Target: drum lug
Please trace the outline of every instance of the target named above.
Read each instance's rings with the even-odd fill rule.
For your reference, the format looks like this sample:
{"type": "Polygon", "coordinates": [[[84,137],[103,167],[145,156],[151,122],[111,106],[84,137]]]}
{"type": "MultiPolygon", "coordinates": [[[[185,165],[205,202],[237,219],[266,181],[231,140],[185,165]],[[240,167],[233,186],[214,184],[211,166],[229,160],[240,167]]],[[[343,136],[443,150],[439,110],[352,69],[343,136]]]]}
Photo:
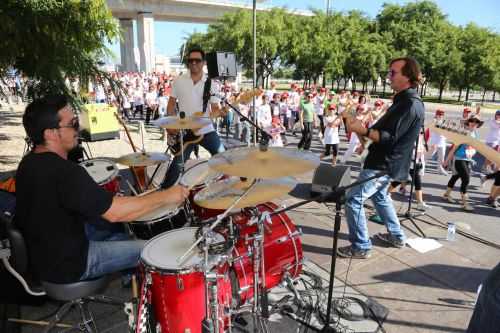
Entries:
{"type": "Polygon", "coordinates": [[[285,242],[289,239],[292,239],[299,236],[299,238],[302,234],[302,232],[301,230],[297,230],[292,233],[288,235],[286,235],[282,237],[277,239],[276,242],[280,244],[285,242]]]}
{"type": "Polygon", "coordinates": [[[181,291],[185,289],[184,288],[183,280],[179,277],[178,276],[176,280],[177,284],[177,289],[181,291]]]}
{"type": "Polygon", "coordinates": [[[242,287],[239,289],[238,294],[240,295],[248,291],[251,287],[252,286],[247,285],[249,286],[242,287]]]}

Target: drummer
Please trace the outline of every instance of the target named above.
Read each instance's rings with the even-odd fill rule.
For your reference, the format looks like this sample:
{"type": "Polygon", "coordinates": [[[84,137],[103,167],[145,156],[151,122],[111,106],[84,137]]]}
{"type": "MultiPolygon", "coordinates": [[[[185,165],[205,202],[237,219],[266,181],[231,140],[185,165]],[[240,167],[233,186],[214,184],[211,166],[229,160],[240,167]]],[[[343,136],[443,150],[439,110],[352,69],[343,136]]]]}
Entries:
{"type": "Polygon", "coordinates": [[[115,196],[98,186],[86,171],[78,165],[67,160],[68,153],[77,143],[79,126],[78,119],[65,96],[59,95],[34,100],[27,106],[23,118],[23,125],[32,144],[32,150],[24,156],[18,167],[16,178],[17,184],[17,206],[14,222],[25,238],[32,272],[39,280],[56,283],[69,283],[93,278],[137,266],[144,241],[128,240],[124,233],[108,235],[106,238],[94,239],[86,234],[85,227],[87,223],[103,218],[110,223],[131,221],[166,204],[183,202],[189,193],[186,189],[179,186],[140,197],[125,197],[115,196]]]}
{"type": "MultiPolygon", "coordinates": [[[[189,72],[177,78],[173,83],[172,92],[169,99],[167,107],[167,114],[171,116],[175,115],[175,106],[177,101],[179,107],[179,111],[185,112],[186,116],[191,116],[195,113],[199,112],[213,115],[219,112],[220,108],[218,96],[219,90],[218,85],[203,72],[203,67],[205,63],[205,52],[200,48],[193,48],[188,52],[187,63],[189,72]]],[[[195,135],[203,135],[203,139],[198,143],[207,150],[212,155],[225,151],[224,147],[219,137],[212,124],[210,124],[197,131],[195,135]]],[[[167,171],[161,187],[167,188],[173,185],[178,179],[181,171],[182,161],[182,157],[180,154],[174,158],[167,171]]],[[[188,160],[195,145],[191,144],[184,149],[184,160],[188,160]]],[[[171,134],[175,134],[176,130],[166,130],[171,134]]]]}

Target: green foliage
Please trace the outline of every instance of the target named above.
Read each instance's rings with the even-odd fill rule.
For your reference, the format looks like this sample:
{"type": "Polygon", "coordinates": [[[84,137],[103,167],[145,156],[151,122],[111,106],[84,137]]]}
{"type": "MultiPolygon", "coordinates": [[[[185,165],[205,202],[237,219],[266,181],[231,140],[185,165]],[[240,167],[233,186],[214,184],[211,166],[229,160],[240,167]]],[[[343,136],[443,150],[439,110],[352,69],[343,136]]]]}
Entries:
{"type": "Polygon", "coordinates": [[[119,37],[119,28],[108,9],[104,0],[81,1],[75,0],[22,0],[1,0],[0,5],[0,47],[0,77],[8,68],[15,67],[31,80],[32,94],[37,95],[48,93],[70,93],[65,83],[66,78],[79,78],[82,83],[91,78],[107,79],[106,74],[99,69],[98,62],[112,53],[106,48],[106,42],[110,42],[119,37]]]}

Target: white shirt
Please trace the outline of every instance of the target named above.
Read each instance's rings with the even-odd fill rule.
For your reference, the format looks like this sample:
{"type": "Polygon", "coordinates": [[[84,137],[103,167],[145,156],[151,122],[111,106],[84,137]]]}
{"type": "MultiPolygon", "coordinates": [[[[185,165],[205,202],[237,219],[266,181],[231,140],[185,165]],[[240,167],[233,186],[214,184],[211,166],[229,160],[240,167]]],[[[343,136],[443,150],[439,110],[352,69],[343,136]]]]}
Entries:
{"type": "MultiPolygon", "coordinates": [[[[334,127],[327,126],[325,127],[324,138],[324,144],[336,144],[340,143],[338,130],[339,128],[338,126],[334,127]]],[[[328,116],[326,117],[325,118],[325,125],[327,125],[333,122],[336,118],[335,116],[328,116]]]]}
{"type": "Polygon", "coordinates": [[[485,142],[491,144],[495,146],[500,144],[500,123],[498,122],[494,119],[493,119],[489,121],[489,131],[486,137],[485,142]]]}
{"type": "Polygon", "coordinates": [[[317,115],[323,115],[324,113],[324,106],[323,102],[324,100],[324,96],[318,95],[317,94],[314,101],[315,111],[317,115]]]}
{"type": "MultiPolygon", "coordinates": [[[[203,112],[203,94],[205,81],[209,78],[204,73],[201,80],[194,84],[189,72],[185,73],[177,78],[172,85],[171,97],[176,98],[179,106],[179,111],[185,112],[186,116],[191,116],[197,112],[203,112]]],[[[218,83],[212,80],[211,89],[211,95],[216,95],[210,97],[206,112],[210,113],[212,103],[219,103],[220,99],[217,95],[220,91],[220,87],[218,83]]],[[[197,133],[200,134],[206,134],[214,131],[214,126],[211,124],[200,129],[197,133]]]]}
{"type": "Polygon", "coordinates": [[[264,128],[271,126],[272,122],[272,119],[271,108],[269,104],[264,104],[266,105],[261,105],[257,110],[257,121],[260,126],[264,128]]]}
{"type": "Polygon", "coordinates": [[[147,105],[154,105],[158,104],[157,96],[157,92],[155,91],[151,91],[153,92],[147,92],[146,95],[145,100],[147,105]]]}

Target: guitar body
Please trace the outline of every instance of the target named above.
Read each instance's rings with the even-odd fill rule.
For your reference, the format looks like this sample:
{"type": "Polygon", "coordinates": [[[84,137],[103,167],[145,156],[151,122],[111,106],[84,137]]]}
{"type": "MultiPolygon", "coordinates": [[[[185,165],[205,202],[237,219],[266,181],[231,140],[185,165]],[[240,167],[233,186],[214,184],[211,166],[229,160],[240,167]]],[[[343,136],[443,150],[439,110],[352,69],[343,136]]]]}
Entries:
{"type": "Polygon", "coordinates": [[[180,133],[175,134],[173,136],[169,134],[168,141],[168,145],[172,154],[175,156],[179,156],[182,150],[186,150],[186,148],[190,145],[199,143],[203,138],[203,135],[197,135],[191,130],[185,130],[183,136],[183,149],[181,149],[181,140],[180,133]]]}

